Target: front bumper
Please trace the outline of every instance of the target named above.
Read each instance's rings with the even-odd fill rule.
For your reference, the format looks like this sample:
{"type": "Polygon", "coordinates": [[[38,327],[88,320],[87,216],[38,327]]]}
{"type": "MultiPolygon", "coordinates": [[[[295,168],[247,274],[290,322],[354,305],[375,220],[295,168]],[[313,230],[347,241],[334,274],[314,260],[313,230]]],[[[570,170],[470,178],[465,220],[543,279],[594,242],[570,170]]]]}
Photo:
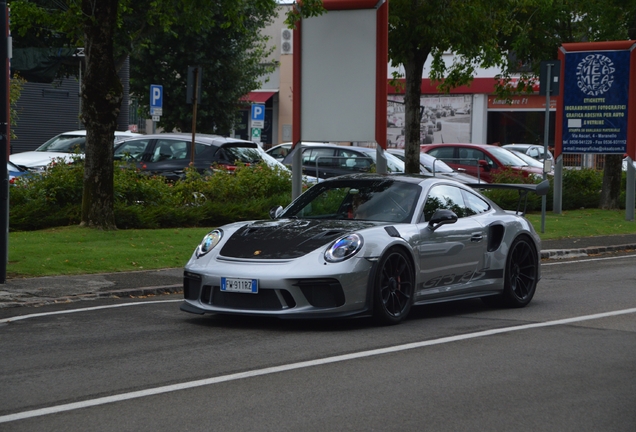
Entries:
{"type": "Polygon", "coordinates": [[[368,314],[370,311],[373,262],[366,259],[354,257],[341,263],[315,263],[309,266],[305,259],[277,261],[253,260],[231,260],[215,259],[203,266],[195,261],[189,262],[184,272],[184,302],[181,306],[181,310],[195,314],[214,313],[259,316],[274,316],[282,318],[314,318],[343,317],[368,314]],[[221,277],[257,279],[259,287],[258,293],[221,292],[221,277]]]}

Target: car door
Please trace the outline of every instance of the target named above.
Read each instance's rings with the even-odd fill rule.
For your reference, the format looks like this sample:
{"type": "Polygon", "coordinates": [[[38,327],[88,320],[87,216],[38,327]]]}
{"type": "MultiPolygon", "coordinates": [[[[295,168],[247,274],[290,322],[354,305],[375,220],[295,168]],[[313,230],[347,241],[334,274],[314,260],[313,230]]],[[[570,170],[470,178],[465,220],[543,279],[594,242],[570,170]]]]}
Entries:
{"type": "Polygon", "coordinates": [[[460,167],[457,171],[462,171],[466,174],[476,177],[487,182],[493,182],[493,175],[501,171],[501,169],[494,159],[480,149],[469,147],[458,147],[458,163],[460,167]],[[486,165],[482,166],[481,161],[485,161],[486,165]]]}
{"type": "Polygon", "coordinates": [[[464,292],[470,288],[470,284],[484,267],[487,244],[487,228],[479,222],[479,218],[473,204],[466,205],[462,189],[452,184],[437,184],[429,190],[421,220],[417,225],[420,234],[414,245],[418,253],[420,268],[419,282],[416,292],[416,298],[439,298],[464,292]],[[428,223],[436,209],[449,209],[456,213],[459,219],[454,223],[440,226],[434,231],[429,228],[428,223]]]}
{"type": "Polygon", "coordinates": [[[324,179],[341,175],[347,172],[340,169],[338,158],[336,158],[335,149],[330,147],[308,147],[303,149],[302,160],[303,173],[307,175],[313,176],[324,179]]]}
{"type": "Polygon", "coordinates": [[[189,153],[190,141],[183,139],[162,138],[155,140],[154,146],[146,153],[145,170],[154,173],[165,175],[180,177],[182,172],[190,163],[189,153]]]}
{"type": "Polygon", "coordinates": [[[133,139],[125,141],[117,145],[114,152],[114,159],[120,161],[134,163],[140,170],[149,157],[151,149],[154,147],[154,140],[146,138],[140,139],[133,139]]]}
{"type": "Polygon", "coordinates": [[[336,154],[338,163],[343,171],[347,173],[352,173],[369,172],[374,163],[373,159],[366,154],[353,150],[349,149],[345,148],[339,149],[336,154]]]}

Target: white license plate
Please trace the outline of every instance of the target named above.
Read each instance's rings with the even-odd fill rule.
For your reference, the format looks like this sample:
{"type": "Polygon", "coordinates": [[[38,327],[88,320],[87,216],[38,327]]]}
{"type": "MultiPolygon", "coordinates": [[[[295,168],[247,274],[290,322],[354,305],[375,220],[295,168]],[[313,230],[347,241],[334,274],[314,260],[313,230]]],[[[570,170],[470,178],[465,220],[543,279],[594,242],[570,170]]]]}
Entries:
{"type": "Polygon", "coordinates": [[[251,279],[229,278],[221,277],[221,291],[226,292],[256,293],[258,293],[258,281],[255,279],[251,279]]]}

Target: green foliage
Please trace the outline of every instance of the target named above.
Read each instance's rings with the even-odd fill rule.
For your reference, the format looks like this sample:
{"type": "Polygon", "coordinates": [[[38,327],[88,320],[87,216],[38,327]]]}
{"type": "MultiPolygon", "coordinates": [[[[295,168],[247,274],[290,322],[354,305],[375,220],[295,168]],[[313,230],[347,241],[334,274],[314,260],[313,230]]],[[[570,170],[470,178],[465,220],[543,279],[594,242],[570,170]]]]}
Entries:
{"type": "MultiPolygon", "coordinates": [[[[492,189],[483,191],[485,195],[491,199],[501,207],[508,210],[516,210],[519,200],[519,191],[513,190],[492,189]]],[[[525,176],[518,172],[513,170],[504,170],[501,172],[493,175],[493,183],[520,184],[539,184],[543,179],[525,176]]],[[[527,198],[527,211],[541,210],[541,198],[533,193],[528,193],[527,198]]]]}
{"type": "Polygon", "coordinates": [[[563,171],[563,187],[562,209],[567,210],[586,208],[599,208],[601,191],[603,182],[603,172],[592,169],[569,169],[563,171]]]}
{"type": "MultiPolygon", "coordinates": [[[[191,169],[186,169],[186,178],[172,183],[160,176],[150,176],[122,164],[116,166],[114,179],[115,199],[115,222],[120,229],[213,226],[240,220],[267,218],[269,209],[277,205],[287,205],[291,200],[291,176],[289,172],[270,167],[265,164],[253,166],[240,165],[232,172],[220,168],[211,175],[204,176],[191,169]]],[[[31,230],[78,224],[80,220],[83,174],[83,164],[81,159],[72,164],[57,163],[49,167],[45,173],[25,179],[18,178],[15,186],[10,187],[10,230],[31,230]]]]}
{"type": "MultiPolygon", "coordinates": [[[[201,133],[229,134],[238,119],[241,97],[260,86],[259,78],[270,72],[274,67],[265,60],[272,52],[266,48],[267,39],[262,36],[261,31],[269,22],[275,11],[275,2],[236,2],[236,8],[240,10],[240,16],[249,17],[242,22],[242,26],[206,26],[195,31],[186,23],[174,23],[171,32],[156,33],[136,52],[131,65],[130,89],[132,94],[145,95],[151,83],[160,83],[164,86],[163,115],[158,125],[166,130],[192,131],[193,106],[186,103],[187,75],[188,66],[198,65],[203,68],[201,98],[197,101],[196,130],[201,133]]],[[[227,10],[216,6],[207,12],[213,21],[222,21],[227,10]]],[[[139,99],[142,111],[148,111],[148,97],[139,99]]]]}
{"type": "MultiPolygon", "coordinates": [[[[15,103],[19,100],[24,84],[26,81],[22,78],[16,73],[10,80],[10,122],[11,126],[15,126],[19,117],[17,111],[14,107],[15,103]]],[[[11,139],[14,139],[18,137],[14,134],[13,128],[11,128],[11,139]]]]}
{"type": "MultiPolygon", "coordinates": [[[[575,210],[585,208],[598,208],[603,180],[603,172],[591,169],[567,169],[563,171],[562,194],[562,210],[575,210]]],[[[483,193],[504,209],[516,209],[519,194],[515,191],[511,191],[492,189],[483,193]]],[[[543,180],[525,177],[510,170],[494,176],[494,183],[531,184],[538,184],[543,180]]],[[[528,196],[528,211],[541,211],[541,197],[531,193],[528,196]]],[[[549,177],[550,190],[546,198],[546,210],[553,210],[553,193],[554,189],[553,178],[549,177]]],[[[622,200],[624,204],[624,191],[622,200]]]]}

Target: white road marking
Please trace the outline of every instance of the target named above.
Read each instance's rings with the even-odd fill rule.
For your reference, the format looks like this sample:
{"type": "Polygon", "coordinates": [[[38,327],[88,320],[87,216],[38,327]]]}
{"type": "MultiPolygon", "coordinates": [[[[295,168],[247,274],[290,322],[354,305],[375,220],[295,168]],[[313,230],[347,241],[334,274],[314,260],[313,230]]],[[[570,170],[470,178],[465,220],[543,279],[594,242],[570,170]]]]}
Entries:
{"type": "Polygon", "coordinates": [[[577,260],[567,261],[560,261],[545,263],[541,263],[541,266],[548,266],[568,264],[585,262],[594,261],[600,261],[620,259],[632,259],[636,258],[636,255],[626,255],[624,256],[609,257],[599,258],[581,259],[577,260]]]}
{"type": "Polygon", "coordinates": [[[4,423],[41,416],[139,398],[232,381],[288,371],[362,358],[375,356],[436,345],[524,330],[569,324],[627,314],[636,313],[636,308],[627,309],[544,322],[489,330],[400,345],[319,359],[282,365],[210,378],[115,395],[38,409],[0,416],[0,423],[4,423]]]}
{"type": "Polygon", "coordinates": [[[164,303],[180,302],[184,299],[176,299],[174,300],[165,300],[151,301],[127,303],[112,305],[108,305],[84,308],[66,310],[33,314],[12,317],[10,318],[0,319],[0,324],[7,323],[32,318],[56,315],[67,314],[90,311],[105,309],[125,307],[135,306],[164,303]]]}

